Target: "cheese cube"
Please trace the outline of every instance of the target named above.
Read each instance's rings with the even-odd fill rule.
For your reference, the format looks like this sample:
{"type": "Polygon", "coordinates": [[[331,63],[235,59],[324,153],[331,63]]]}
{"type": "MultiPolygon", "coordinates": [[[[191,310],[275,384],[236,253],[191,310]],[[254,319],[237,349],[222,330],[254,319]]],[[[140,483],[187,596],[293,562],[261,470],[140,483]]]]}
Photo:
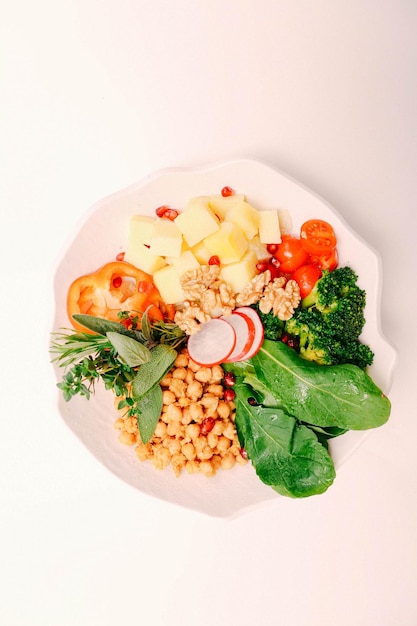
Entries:
{"type": "Polygon", "coordinates": [[[177,269],[172,265],[167,265],[164,267],[156,271],[153,275],[153,282],[159,291],[162,298],[167,304],[174,304],[182,302],[185,298],[185,296],[180,283],[180,275],[177,269]]]}
{"type": "Polygon", "coordinates": [[[156,220],[154,229],[150,243],[150,252],[155,255],[178,257],[180,256],[183,242],[181,234],[174,222],[168,219],[161,218],[156,220]]]}
{"type": "Polygon", "coordinates": [[[208,197],[204,196],[200,196],[192,199],[187,205],[185,210],[176,217],[174,221],[179,230],[182,234],[187,244],[191,247],[203,240],[206,237],[218,230],[219,226],[218,220],[210,208],[208,202],[208,197]]]}
{"type": "Polygon", "coordinates": [[[220,277],[229,284],[235,293],[242,291],[256,274],[256,265],[258,260],[254,251],[249,250],[240,261],[222,267],[220,273],[220,277]]]}
{"type": "Polygon", "coordinates": [[[157,270],[166,265],[165,259],[161,256],[152,254],[147,246],[143,244],[139,244],[135,246],[127,248],[124,259],[139,269],[149,274],[153,274],[157,270]]]}
{"type": "Polygon", "coordinates": [[[220,194],[216,194],[209,197],[209,206],[218,217],[224,220],[228,211],[237,203],[239,203],[245,200],[245,196],[242,194],[236,194],[229,196],[224,197],[220,194]]]}
{"type": "Polygon", "coordinates": [[[209,260],[212,255],[205,245],[203,240],[191,248],[191,250],[195,257],[201,265],[207,265],[209,260]]]}
{"type": "Polygon", "coordinates": [[[233,263],[239,261],[247,250],[248,242],[240,228],[231,222],[225,221],[220,224],[219,230],[203,240],[210,253],[219,257],[221,264],[233,263]]]}
{"type": "Polygon", "coordinates": [[[259,212],[259,235],[261,243],[267,244],[272,243],[281,243],[281,234],[277,210],[267,210],[259,212]]]}
{"type": "Polygon", "coordinates": [[[200,264],[194,255],[191,250],[185,250],[178,258],[172,257],[172,264],[181,276],[186,272],[190,270],[198,269],[200,266],[200,264]]]}
{"type": "Polygon", "coordinates": [[[244,200],[233,204],[227,212],[226,217],[227,221],[235,223],[242,231],[248,239],[252,239],[258,232],[259,222],[259,212],[244,200]]]}
{"type": "Polygon", "coordinates": [[[292,219],[288,209],[280,209],[279,211],[278,209],[278,214],[279,222],[281,233],[286,234],[290,234],[293,228],[292,219]]]}
{"type": "Polygon", "coordinates": [[[130,218],[128,238],[128,247],[133,247],[139,244],[145,244],[149,246],[155,225],[155,218],[138,215],[134,215],[130,218]]]}
{"type": "Polygon", "coordinates": [[[249,242],[249,249],[255,252],[256,256],[258,260],[262,260],[271,256],[267,249],[265,244],[261,243],[259,235],[254,236],[249,242]]]}

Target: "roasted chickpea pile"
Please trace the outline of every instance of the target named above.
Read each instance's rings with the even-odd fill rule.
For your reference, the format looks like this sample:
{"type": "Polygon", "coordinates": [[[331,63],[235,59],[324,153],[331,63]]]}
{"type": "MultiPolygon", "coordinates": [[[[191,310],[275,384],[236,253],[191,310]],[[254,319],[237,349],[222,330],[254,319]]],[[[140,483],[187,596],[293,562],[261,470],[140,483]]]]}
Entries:
{"type": "Polygon", "coordinates": [[[136,419],[123,416],[123,409],[114,425],[120,432],[119,439],[121,443],[134,447],[140,461],[150,460],[157,469],[162,469],[170,465],[178,477],[184,468],[189,474],[200,472],[207,476],[212,476],[220,469],[231,469],[235,464],[244,465],[247,461],[242,455],[234,424],[235,408],[234,402],[224,399],[223,372],[221,366],[201,367],[191,360],[185,349],[177,357],[173,367],[161,381],[163,393],[163,409],[153,437],[148,444],[143,444],[139,435],[136,419]]]}

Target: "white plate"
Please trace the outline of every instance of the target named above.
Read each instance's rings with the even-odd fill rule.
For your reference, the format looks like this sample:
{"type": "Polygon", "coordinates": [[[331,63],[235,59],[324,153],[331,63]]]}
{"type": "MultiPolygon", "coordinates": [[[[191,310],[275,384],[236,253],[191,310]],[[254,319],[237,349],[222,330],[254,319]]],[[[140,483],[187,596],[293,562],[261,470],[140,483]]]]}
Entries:
{"type": "MultiPolygon", "coordinates": [[[[283,173],[261,163],[250,160],[238,160],[197,169],[172,169],[160,171],[136,184],[101,200],[91,208],[65,251],[57,268],[54,282],[56,309],[53,330],[70,325],[65,308],[67,290],[71,282],[78,276],[92,272],[124,250],[127,239],[129,217],[133,214],[153,214],[156,207],[166,204],[179,209],[193,196],[219,193],[225,185],[231,186],[236,192],[245,194],[249,202],[260,209],[285,208],[291,212],[295,234],[304,220],[312,218],[321,218],[331,223],[337,235],[340,265],[348,264],[358,272],[360,286],[367,291],[366,324],[363,335],[364,342],[369,343],[375,353],[375,361],[369,371],[375,381],[386,394],[390,391],[396,352],[381,334],[380,315],[381,266],[379,257],[345,222],[325,201],[283,173]]],[[[112,427],[116,418],[112,394],[100,389],[89,401],[81,397],[75,397],[66,404],[58,393],[59,411],[68,426],[94,456],[105,466],[124,481],[148,495],[215,516],[228,517],[280,497],[257,478],[252,466],[236,467],[229,471],[220,471],[212,478],[184,473],[177,479],[169,467],[162,471],[155,470],[151,462],[139,462],[133,449],[118,443],[118,432],[112,427]]],[[[338,469],[371,431],[361,432],[355,431],[331,441],[331,454],[338,469]]],[[[55,366],[57,379],[61,379],[63,370],[55,366]]]]}

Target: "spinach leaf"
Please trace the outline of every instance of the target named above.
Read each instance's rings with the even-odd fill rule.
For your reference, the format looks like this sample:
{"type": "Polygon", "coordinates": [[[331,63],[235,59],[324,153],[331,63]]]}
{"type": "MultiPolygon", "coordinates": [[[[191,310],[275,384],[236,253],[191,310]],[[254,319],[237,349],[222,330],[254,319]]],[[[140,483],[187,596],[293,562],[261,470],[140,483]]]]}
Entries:
{"type": "Polygon", "coordinates": [[[286,412],[296,417],[302,422],[323,427],[336,427],[343,429],[363,430],[380,426],[386,422],[390,414],[390,402],[365,371],[352,364],[329,366],[325,366],[302,359],[295,351],[281,342],[265,340],[261,349],[252,359],[256,375],[276,398],[286,412]]]}
{"type": "Polygon", "coordinates": [[[116,332],[107,332],[106,335],[111,344],[116,350],[121,361],[132,367],[136,367],[145,363],[151,359],[151,351],[141,343],[130,337],[125,336],[116,332]]]}
{"type": "Polygon", "coordinates": [[[305,497],[322,493],[334,482],[335,470],[332,460],[325,447],[321,445],[313,431],[307,427],[299,424],[295,418],[278,408],[267,408],[261,405],[252,406],[247,400],[254,395],[251,387],[240,382],[234,386],[235,392],[236,414],[235,423],[239,439],[261,480],[282,495],[294,497],[305,497]]]}
{"type": "Polygon", "coordinates": [[[173,365],[177,355],[176,350],[169,346],[164,344],[159,344],[150,350],[151,356],[149,361],[141,365],[132,382],[132,397],[136,400],[148,393],[163,377],[166,373],[173,365]]]}
{"type": "Polygon", "coordinates": [[[136,407],[138,411],[137,419],[140,436],[143,443],[147,444],[152,438],[162,410],[163,400],[162,388],[157,384],[136,402],[136,407]]]}

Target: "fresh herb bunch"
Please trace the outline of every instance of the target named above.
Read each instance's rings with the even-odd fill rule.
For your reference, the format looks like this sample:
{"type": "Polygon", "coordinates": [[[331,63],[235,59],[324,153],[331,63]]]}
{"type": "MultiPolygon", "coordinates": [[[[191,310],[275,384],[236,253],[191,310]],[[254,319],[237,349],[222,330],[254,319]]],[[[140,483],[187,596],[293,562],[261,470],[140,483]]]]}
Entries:
{"type": "Polygon", "coordinates": [[[118,405],[119,409],[126,408],[127,416],[136,417],[142,441],[146,443],[151,439],[162,409],[162,393],[159,382],[172,366],[177,356],[177,350],[185,343],[186,335],[174,324],[168,324],[161,321],[150,321],[147,310],[140,317],[125,311],[119,315],[120,322],[115,322],[89,315],[74,315],[75,320],[96,334],[76,332],[65,328],[62,332],[53,334],[50,349],[54,361],[66,370],[61,382],[56,385],[62,391],[65,402],[77,395],[85,396],[88,400],[94,392],[97,381],[101,380],[105,387],[121,399],[118,405]]]}

